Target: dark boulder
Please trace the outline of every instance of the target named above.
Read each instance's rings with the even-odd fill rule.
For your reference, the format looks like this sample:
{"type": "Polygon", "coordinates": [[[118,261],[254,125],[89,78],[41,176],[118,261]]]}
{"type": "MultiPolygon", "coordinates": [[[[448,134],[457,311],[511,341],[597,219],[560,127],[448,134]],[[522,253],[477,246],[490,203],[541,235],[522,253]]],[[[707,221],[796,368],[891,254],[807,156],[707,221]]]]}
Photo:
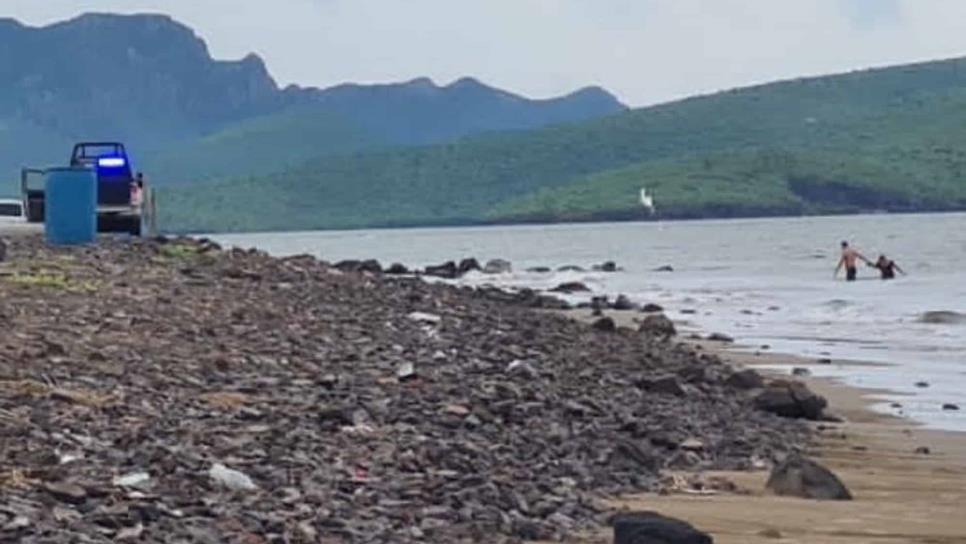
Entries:
{"type": "Polygon", "coordinates": [[[732,337],[722,333],[713,333],[706,338],[710,341],[725,343],[732,343],[735,341],[732,337]]]}
{"type": "Polygon", "coordinates": [[[527,272],[534,273],[550,273],[552,270],[548,267],[540,266],[536,266],[538,267],[532,267],[527,269],[527,272]]]}
{"type": "Polygon", "coordinates": [[[761,375],[756,371],[752,369],[745,369],[733,373],[726,379],[725,383],[732,388],[746,390],[764,388],[764,381],[761,375]]]}
{"type": "Polygon", "coordinates": [[[696,529],[690,524],[684,521],[663,516],[653,512],[631,512],[616,515],[613,519],[613,525],[614,535],[613,544],[714,544],[711,536],[696,529]]]}
{"type": "Polygon", "coordinates": [[[603,315],[603,310],[610,308],[610,304],[607,296],[595,296],[591,298],[590,307],[593,311],[593,316],[599,316],[603,315]]]}
{"type": "Polygon", "coordinates": [[[853,500],[850,492],[838,477],[822,465],[798,455],[792,455],[774,467],[766,484],[766,488],[777,495],[823,500],[853,500]]]}
{"type": "Polygon", "coordinates": [[[603,317],[593,322],[592,327],[596,330],[600,332],[606,332],[611,333],[616,331],[617,327],[615,322],[612,318],[608,317],[603,317]]]}
{"type": "Polygon", "coordinates": [[[645,318],[640,324],[639,331],[656,336],[669,337],[677,334],[674,324],[669,318],[662,314],[653,314],[645,318]]]}
{"type": "Polygon", "coordinates": [[[642,379],[637,383],[640,388],[652,393],[676,396],[685,396],[686,392],[676,378],[672,376],[666,376],[653,379],[642,379]]]}
{"type": "Polygon", "coordinates": [[[400,263],[394,263],[384,271],[385,274],[390,275],[405,275],[410,274],[410,270],[406,267],[400,263]]]}
{"type": "Polygon", "coordinates": [[[512,272],[512,265],[510,262],[503,259],[492,259],[486,263],[482,271],[487,274],[503,274],[512,272]]]}
{"type": "Polygon", "coordinates": [[[452,261],[447,262],[439,265],[431,266],[427,266],[424,270],[424,275],[448,279],[456,279],[458,276],[458,268],[456,263],[452,261]]]}
{"type": "Polygon", "coordinates": [[[626,295],[620,294],[612,305],[613,309],[622,311],[633,310],[637,309],[639,306],[632,302],[626,295]]]}
{"type": "Polygon", "coordinates": [[[615,262],[611,261],[607,261],[603,263],[592,267],[594,271],[606,272],[611,273],[616,272],[619,270],[615,262]]]}
{"type": "Polygon", "coordinates": [[[673,272],[674,270],[675,269],[671,266],[669,265],[665,265],[654,269],[653,271],[658,272],[673,272]]]}
{"type": "Polygon", "coordinates": [[[457,273],[460,277],[472,271],[478,271],[482,269],[478,261],[474,258],[468,258],[460,261],[457,267],[457,273]]]}
{"type": "Polygon", "coordinates": [[[647,303],[642,307],[641,311],[645,313],[656,313],[663,312],[664,308],[657,304],[651,303],[647,303]]]}
{"type": "Polygon", "coordinates": [[[582,267],[573,265],[563,265],[556,270],[559,272],[583,272],[585,271],[582,267]]]}
{"type": "Polygon", "coordinates": [[[950,403],[946,403],[942,405],[942,409],[945,411],[959,411],[960,409],[958,405],[950,403]]]}
{"type": "Polygon", "coordinates": [[[367,260],[344,260],[334,264],[335,268],[343,272],[358,273],[366,272],[374,274],[381,274],[383,271],[382,267],[378,261],[373,259],[369,259],[367,260]]]}
{"type": "Polygon", "coordinates": [[[580,282],[567,282],[559,285],[549,290],[552,292],[562,293],[566,293],[589,292],[590,290],[586,285],[580,282]]]}
{"type": "Polygon", "coordinates": [[[814,393],[803,384],[799,382],[776,380],[755,398],[755,404],[758,409],[767,412],[786,418],[805,419],[816,421],[823,419],[823,412],[827,405],[826,399],[814,393]]]}

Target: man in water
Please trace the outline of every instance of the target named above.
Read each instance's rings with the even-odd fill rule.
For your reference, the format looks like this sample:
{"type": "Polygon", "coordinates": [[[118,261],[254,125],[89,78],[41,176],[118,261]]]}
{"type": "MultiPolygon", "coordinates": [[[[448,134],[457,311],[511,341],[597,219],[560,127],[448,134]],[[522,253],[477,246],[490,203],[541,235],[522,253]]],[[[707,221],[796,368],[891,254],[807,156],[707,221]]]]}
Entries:
{"type": "Polygon", "coordinates": [[[904,275],[905,273],[893,260],[889,259],[884,255],[880,255],[876,263],[868,265],[879,270],[881,275],[881,279],[885,280],[894,279],[895,277],[895,271],[897,271],[904,275]]]}
{"type": "Polygon", "coordinates": [[[850,247],[847,241],[841,241],[842,252],[840,260],[835,270],[834,274],[836,277],[840,269],[845,268],[847,281],[855,281],[857,276],[857,268],[856,266],[857,260],[861,260],[872,267],[872,263],[855,249],[850,247]]]}

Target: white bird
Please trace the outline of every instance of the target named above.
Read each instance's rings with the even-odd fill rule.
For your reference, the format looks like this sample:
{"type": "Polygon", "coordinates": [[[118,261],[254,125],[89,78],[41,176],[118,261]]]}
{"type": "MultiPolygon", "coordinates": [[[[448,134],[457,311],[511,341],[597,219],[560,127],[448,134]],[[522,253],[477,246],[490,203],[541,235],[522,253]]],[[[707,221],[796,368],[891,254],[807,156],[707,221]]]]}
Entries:
{"type": "Polygon", "coordinates": [[[655,214],[655,208],[653,198],[653,196],[648,194],[646,188],[641,188],[640,195],[641,203],[651,214],[655,214]]]}

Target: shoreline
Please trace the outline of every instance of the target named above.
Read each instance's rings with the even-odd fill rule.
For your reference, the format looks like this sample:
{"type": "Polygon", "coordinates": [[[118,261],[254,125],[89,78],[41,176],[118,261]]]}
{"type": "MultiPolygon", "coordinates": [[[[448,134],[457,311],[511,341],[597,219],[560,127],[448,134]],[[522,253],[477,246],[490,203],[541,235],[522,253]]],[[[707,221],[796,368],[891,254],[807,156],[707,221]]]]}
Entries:
{"type": "MultiPolygon", "coordinates": [[[[744,494],[722,493],[711,496],[641,494],[615,501],[615,507],[633,510],[654,510],[671,517],[678,517],[713,535],[717,544],[752,544],[776,542],[820,542],[824,544],[907,543],[938,544],[966,542],[966,517],[962,516],[962,504],[966,503],[966,432],[927,429],[909,418],[874,411],[873,405],[883,402],[873,397],[880,391],[847,385],[833,378],[791,375],[774,369],[815,366],[815,360],[772,352],[755,353],[734,350],[741,345],[685,338],[680,341],[737,367],[754,368],[767,377],[797,379],[829,401],[828,412],[844,419],[843,423],[812,423],[816,440],[806,451],[841,477],[856,497],[848,503],[815,501],[772,496],[763,491],[768,472],[708,472],[706,477],[720,477],[734,483],[744,494]],[[928,448],[928,453],[916,452],[920,448],[928,448]]],[[[636,326],[637,311],[604,311],[620,326],[636,326]]],[[[590,319],[589,311],[565,312],[582,322],[590,319]]],[[[588,538],[586,544],[602,544],[609,542],[604,535],[588,538]]]]}

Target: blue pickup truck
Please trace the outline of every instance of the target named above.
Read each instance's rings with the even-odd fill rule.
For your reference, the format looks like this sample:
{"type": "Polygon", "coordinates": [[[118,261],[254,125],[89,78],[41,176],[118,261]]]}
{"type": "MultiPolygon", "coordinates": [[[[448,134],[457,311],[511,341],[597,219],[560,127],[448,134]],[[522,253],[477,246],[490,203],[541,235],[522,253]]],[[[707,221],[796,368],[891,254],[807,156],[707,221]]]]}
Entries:
{"type": "MultiPolygon", "coordinates": [[[[69,164],[73,168],[91,168],[97,172],[97,212],[98,232],[125,232],[139,237],[147,226],[153,226],[153,197],[139,172],[135,174],[129,157],[123,144],[115,142],[85,142],[74,145],[69,164]]],[[[27,221],[37,223],[44,221],[45,188],[36,186],[35,179],[45,177],[46,169],[23,168],[21,178],[23,205],[27,221]]]]}

